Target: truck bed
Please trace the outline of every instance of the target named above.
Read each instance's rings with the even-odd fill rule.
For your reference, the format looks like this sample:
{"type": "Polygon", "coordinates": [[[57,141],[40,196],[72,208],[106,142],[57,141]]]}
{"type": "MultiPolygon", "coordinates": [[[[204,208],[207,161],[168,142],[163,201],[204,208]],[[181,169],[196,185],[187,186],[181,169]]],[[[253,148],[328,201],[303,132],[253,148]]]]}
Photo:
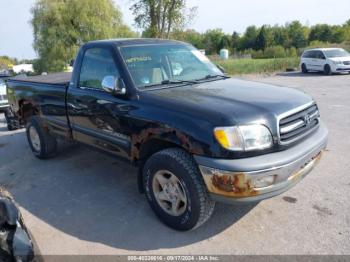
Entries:
{"type": "Polygon", "coordinates": [[[33,110],[32,108],[35,106],[37,113],[40,114],[41,119],[45,121],[52,130],[52,131],[58,135],[64,136],[69,128],[68,119],[66,113],[66,92],[70,81],[71,73],[56,73],[53,74],[29,77],[21,76],[8,79],[6,83],[7,87],[9,102],[12,110],[15,114],[24,115],[26,114],[22,112],[29,112],[33,110]]]}
{"type": "Polygon", "coordinates": [[[46,84],[59,85],[67,85],[70,81],[72,73],[68,72],[64,72],[60,73],[55,73],[46,75],[32,76],[31,77],[21,76],[10,78],[10,80],[25,82],[36,83],[46,84]]]}

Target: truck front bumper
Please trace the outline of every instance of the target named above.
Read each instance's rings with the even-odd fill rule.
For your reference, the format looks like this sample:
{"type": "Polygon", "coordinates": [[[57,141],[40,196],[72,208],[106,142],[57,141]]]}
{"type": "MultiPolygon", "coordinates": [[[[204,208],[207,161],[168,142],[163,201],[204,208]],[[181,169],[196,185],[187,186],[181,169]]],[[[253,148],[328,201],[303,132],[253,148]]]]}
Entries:
{"type": "Polygon", "coordinates": [[[332,68],[332,72],[336,73],[337,72],[350,72],[350,65],[338,64],[334,65],[334,64],[330,67],[332,68]]]}
{"type": "Polygon", "coordinates": [[[228,203],[233,203],[256,202],[278,195],[286,191],[295,185],[313,169],[320,159],[323,151],[326,147],[328,138],[328,129],[321,123],[317,131],[302,142],[286,150],[259,156],[241,159],[217,159],[198,156],[194,156],[198,165],[208,190],[213,200],[228,203]]]}

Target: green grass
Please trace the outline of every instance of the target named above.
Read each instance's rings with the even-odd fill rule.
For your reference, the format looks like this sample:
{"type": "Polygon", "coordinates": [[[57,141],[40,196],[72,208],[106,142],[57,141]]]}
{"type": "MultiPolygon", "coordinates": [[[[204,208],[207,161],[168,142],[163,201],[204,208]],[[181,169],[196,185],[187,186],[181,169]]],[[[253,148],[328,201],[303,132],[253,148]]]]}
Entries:
{"type": "Polygon", "coordinates": [[[226,71],[227,75],[248,74],[277,72],[284,71],[288,68],[298,68],[299,64],[299,58],[287,58],[265,59],[236,59],[222,60],[215,58],[211,58],[212,61],[217,64],[222,66],[226,71]]]}

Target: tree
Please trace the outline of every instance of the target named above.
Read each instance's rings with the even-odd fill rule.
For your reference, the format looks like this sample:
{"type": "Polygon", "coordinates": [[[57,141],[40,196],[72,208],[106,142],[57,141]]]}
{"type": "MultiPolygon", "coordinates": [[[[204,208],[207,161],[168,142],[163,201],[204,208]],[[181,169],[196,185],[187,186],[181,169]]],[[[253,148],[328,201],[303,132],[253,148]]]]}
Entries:
{"type": "Polygon", "coordinates": [[[319,24],[314,26],[313,26],[310,31],[309,40],[310,42],[313,41],[317,40],[323,42],[332,42],[332,27],[326,24],[319,24]]]}
{"type": "Polygon", "coordinates": [[[172,32],[170,38],[186,42],[190,43],[199,49],[205,49],[205,47],[203,39],[203,34],[200,33],[195,31],[196,30],[188,30],[184,31],[180,30],[176,30],[172,32]]]}
{"type": "Polygon", "coordinates": [[[0,71],[5,69],[7,70],[12,68],[12,66],[18,63],[17,59],[8,57],[9,56],[0,56],[0,71]]]}
{"type": "Polygon", "coordinates": [[[341,43],[345,41],[347,37],[347,32],[345,27],[339,26],[332,26],[331,31],[332,29],[332,33],[331,42],[334,43],[341,43]]]}
{"type": "Polygon", "coordinates": [[[302,25],[299,21],[294,21],[288,24],[287,24],[286,28],[288,32],[288,35],[290,42],[288,46],[289,47],[301,48],[307,46],[307,28],[303,26],[302,25]]]}
{"type": "Polygon", "coordinates": [[[190,24],[196,15],[197,9],[196,7],[190,8],[188,9],[186,6],[186,0],[133,0],[133,4],[130,9],[135,16],[135,22],[138,27],[145,30],[143,34],[145,37],[162,38],[170,38],[170,33],[174,30],[179,30],[183,31],[188,24],[190,24]]]}
{"type": "Polygon", "coordinates": [[[31,11],[33,15],[32,23],[34,34],[34,48],[39,56],[39,58],[34,65],[35,70],[39,72],[45,71],[50,72],[61,71],[75,55],[80,45],[84,43],[92,40],[122,37],[129,37],[135,35],[122,21],[122,15],[118,7],[115,7],[112,0],[101,0],[97,1],[93,0],[68,0],[37,0],[34,5],[31,11]]]}
{"type": "Polygon", "coordinates": [[[232,44],[231,43],[231,37],[228,35],[223,35],[221,38],[220,43],[219,41],[219,45],[218,47],[219,51],[222,49],[230,49],[232,44]]]}
{"type": "Polygon", "coordinates": [[[242,38],[241,39],[239,47],[239,50],[252,49],[254,48],[256,40],[258,33],[257,28],[254,26],[248,26],[242,38]]]}
{"type": "Polygon", "coordinates": [[[218,54],[218,53],[220,50],[221,46],[220,46],[222,39],[225,35],[225,33],[221,30],[223,29],[211,29],[213,30],[208,30],[204,33],[204,37],[203,41],[205,46],[206,52],[208,54],[218,54]]]}
{"type": "Polygon", "coordinates": [[[255,47],[254,45],[255,50],[265,50],[265,49],[267,46],[267,32],[265,28],[265,26],[262,26],[258,35],[255,42],[255,47]]]}
{"type": "Polygon", "coordinates": [[[231,46],[234,51],[238,49],[239,46],[240,36],[238,33],[239,32],[234,31],[231,38],[231,46]]]}
{"type": "Polygon", "coordinates": [[[282,26],[274,26],[272,29],[273,46],[282,46],[285,48],[289,47],[288,46],[289,39],[287,30],[282,26]]]}

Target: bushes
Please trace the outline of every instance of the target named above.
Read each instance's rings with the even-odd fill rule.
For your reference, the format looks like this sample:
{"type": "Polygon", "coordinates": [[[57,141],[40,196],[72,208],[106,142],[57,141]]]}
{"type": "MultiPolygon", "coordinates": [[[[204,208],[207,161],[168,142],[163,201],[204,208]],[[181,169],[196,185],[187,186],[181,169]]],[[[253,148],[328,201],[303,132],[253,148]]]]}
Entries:
{"type": "Polygon", "coordinates": [[[313,48],[342,48],[350,52],[350,41],[346,41],[340,44],[336,44],[332,43],[324,42],[316,40],[317,41],[312,41],[308,47],[301,49],[298,50],[298,55],[300,56],[305,50],[313,48]]]}
{"type": "Polygon", "coordinates": [[[296,57],[297,57],[297,51],[295,48],[285,49],[284,47],[280,46],[271,46],[273,47],[268,47],[264,50],[252,51],[252,58],[257,59],[277,58],[296,57]]]}
{"type": "Polygon", "coordinates": [[[271,72],[284,71],[288,68],[297,68],[299,65],[299,58],[295,57],[296,58],[287,58],[265,59],[236,59],[222,60],[216,59],[211,57],[211,60],[215,63],[222,66],[226,71],[228,75],[242,74],[259,73],[266,73],[271,72]]]}
{"type": "Polygon", "coordinates": [[[330,47],[330,44],[328,42],[324,42],[316,40],[312,41],[311,41],[308,47],[309,48],[323,48],[330,47]]]}
{"type": "Polygon", "coordinates": [[[269,47],[265,49],[264,54],[265,58],[282,58],[286,57],[286,53],[285,49],[281,46],[276,46],[272,47],[269,47]]]}

